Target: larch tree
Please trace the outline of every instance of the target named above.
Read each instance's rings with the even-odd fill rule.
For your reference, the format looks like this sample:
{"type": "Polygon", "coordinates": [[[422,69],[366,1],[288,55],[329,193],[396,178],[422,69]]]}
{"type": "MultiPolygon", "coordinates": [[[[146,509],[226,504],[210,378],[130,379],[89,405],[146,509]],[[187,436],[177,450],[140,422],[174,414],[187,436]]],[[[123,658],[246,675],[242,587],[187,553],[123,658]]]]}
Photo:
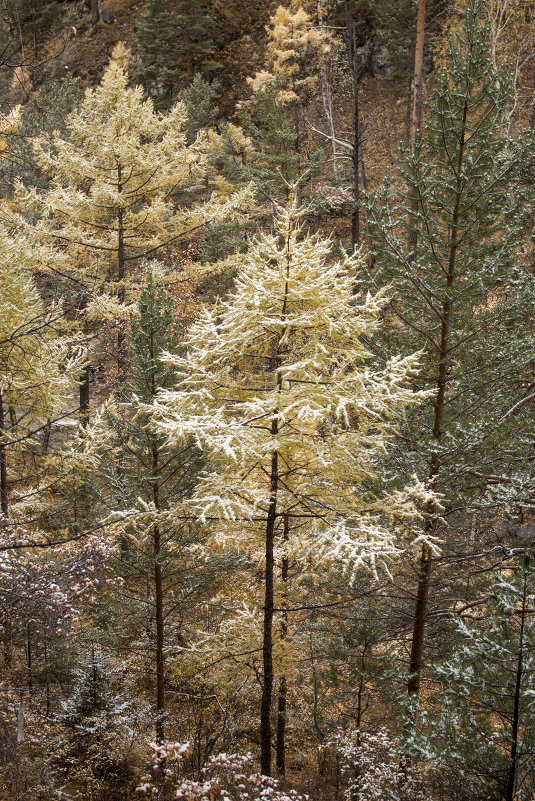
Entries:
{"type": "Polygon", "coordinates": [[[0,231],[0,281],[2,288],[0,303],[0,483],[1,513],[7,517],[9,509],[9,492],[8,455],[26,448],[39,433],[44,431],[53,419],[66,411],[70,395],[75,388],[77,373],[81,368],[81,354],[75,349],[70,351],[67,340],[60,336],[62,312],[59,307],[46,309],[33,282],[31,273],[35,260],[30,243],[22,239],[8,236],[5,231],[0,231]]]}
{"type": "MultiPolygon", "coordinates": [[[[196,202],[196,192],[210,190],[210,152],[218,144],[204,132],[191,145],[187,145],[185,108],[177,102],[166,116],[155,112],[151,99],[144,100],[142,87],[129,88],[128,68],[130,53],[119,43],[99,85],[86,91],[82,105],[67,118],[67,136],[54,135],[51,143],[46,139],[36,141],[35,150],[39,165],[51,185],[44,190],[19,188],[20,224],[41,244],[45,264],[55,264],[49,271],[62,286],[72,305],[90,322],[108,320],[118,326],[119,363],[128,313],[124,305],[129,297],[129,289],[140,260],[191,234],[207,223],[226,219],[237,211],[248,192],[213,192],[209,199],[196,202]]],[[[87,402],[88,385],[86,377],[85,392],[81,405],[87,402]]]]}
{"type": "Polygon", "coordinates": [[[312,19],[301,7],[294,13],[289,9],[280,5],[270,19],[270,25],[265,29],[268,35],[267,58],[267,69],[257,73],[249,82],[255,92],[264,89],[267,85],[274,84],[276,88],[276,99],[281,106],[290,110],[293,118],[295,152],[299,153],[300,143],[299,103],[317,87],[319,77],[310,70],[311,63],[319,68],[320,56],[329,50],[330,36],[327,30],[314,26],[312,19]]]}
{"type": "Polygon", "coordinates": [[[376,332],[385,298],[383,294],[355,299],[354,280],[362,259],[356,254],[334,263],[329,259],[333,242],[303,232],[293,188],[288,207],[277,207],[274,232],[258,238],[244,257],[233,294],[213,310],[205,310],[186,337],[186,356],[171,359],[181,377],[176,389],[163,393],[154,418],[171,443],[193,436],[214,467],[201,478],[191,505],[201,519],[214,524],[216,541],[233,542],[240,550],[247,549],[263,565],[262,690],[260,718],[261,771],[271,774],[271,729],[275,593],[274,559],[292,549],[339,559],[352,567],[377,564],[397,551],[396,536],[402,521],[417,515],[415,499],[429,496],[421,483],[384,493],[378,487],[378,456],[386,447],[406,406],[421,400],[408,386],[410,376],[416,371],[416,357],[393,358],[380,370],[371,369],[362,337],[376,332]]]}

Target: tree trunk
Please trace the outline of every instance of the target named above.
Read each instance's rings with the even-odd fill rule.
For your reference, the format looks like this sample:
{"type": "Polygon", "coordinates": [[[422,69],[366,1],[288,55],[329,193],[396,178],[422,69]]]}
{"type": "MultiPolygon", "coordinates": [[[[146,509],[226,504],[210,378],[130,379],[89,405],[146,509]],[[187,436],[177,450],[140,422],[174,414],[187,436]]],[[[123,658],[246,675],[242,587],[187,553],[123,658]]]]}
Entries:
{"type": "Polygon", "coordinates": [[[345,18],[345,34],[349,68],[352,80],[353,104],[353,149],[351,157],[354,206],[351,224],[352,243],[355,248],[360,241],[360,212],[359,208],[360,200],[359,166],[360,148],[360,123],[358,94],[360,81],[363,71],[357,68],[356,57],[355,25],[350,15],[348,0],[345,0],[344,6],[345,18]]]}
{"type": "Polygon", "coordinates": [[[507,786],[506,790],[505,801],[514,801],[517,771],[518,751],[518,742],[520,711],[520,706],[521,686],[523,674],[523,664],[524,634],[526,617],[527,591],[527,576],[524,572],[522,602],[522,606],[520,612],[520,625],[518,654],[515,681],[515,687],[513,705],[513,714],[511,734],[510,761],[507,777],[507,786]]]}
{"type": "MultiPolygon", "coordinates": [[[[261,773],[266,776],[271,776],[271,713],[273,682],[273,635],[272,631],[274,602],[274,541],[277,510],[278,474],[278,453],[274,450],[271,460],[270,483],[270,500],[266,522],[265,551],[265,591],[263,633],[263,682],[261,704],[260,735],[261,747],[261,773]]],[[[278,419],[274,418],[271,424],[271,435],[276,438],[278,431],[278,419]]]]}
{"type": "Polygon", "coordinates": [[[7,474],[7,460],[5,436],[5,425],[4,406],[2,393],[0,393],[0,511],[6,518],[8,515],[8,497],[7,474]]]}
{"type": "MultiPolygon", "coordinates": [[[[279,685],[277,727],[276,760],[277,771],[280,777],[284,777],[285,773],[285,744],[286,722],[287,694],[287,679],[285,675],[280,677],[279,685]]],[[[282,558],[281,568],[282,596],[281,606],[283,610],[281,618],[281,638],[283,642],[286,638],[288,630],[288,614],[286,610],[287,600],[288,558],[286,551],[285,551],[282,558]]],[[[289,530],[288,515],[284,515],[284,522],[283,537],[284,547],[285,549],[289,538],[289,530]]]]}
{"type": "MultiPolygon", "coordinates": [[[[530,127],[532,130],[535,129],[535,90],[531,98],[530,115],[530,127]]],[[[535,64],[532,68],[531,79],[532,83],[532,87],[535,87],[535,64]]]]}
{"type": "Polygon", "coordinates": [[[31,627],[28,622],[27,629],[27,666],[28,686],[30,697],[33,693],[33,685],[32,652],[31,627]]]}
{"type": "Polygon", "coordinates": [[[20,689],[19,700],[19,704],[17,720],[17,743],[20,744],[24,742],[25,738],[25,732],[24,728],[25,722],[24,695],[24,691],[20,689]]]}
{"type": "MultiPolygon", "coordinates": [[[[423,60],[425,33],[426,0],[418,0],[418,9],[415,54],[413,86],[413,100],[409,136],[409,140],[413,147],[415,146],[416,138],[420,131],[422,120],[423,98],[423,60]]],[[[411,227],[409,231],[407,244],[409,252],[414,251],[417,243],[417,233],[416,229],[411,227]]],[[[418,212],[418,199],[416,196],[411,199],[411,209],[414,215],[418,212]]]]}
{"type": "MultiPolygon", "coordinates": [[[[159,475],[159,459],[160,455],[157,439],[152,440],[152,498],[156,516],[153,529],[153,548],[156,642],[156,742],[161,744],[164,740],[165,688],[164,621],[164,594],[161,561],[161,537],[160,522],[157,516],[161,510],[159,475]]],[[[158,355],[153,340],[153,333],[151,329],[150,344],[150,351],[151,365],[155,366],[158,355]]],[[[157,393],[156,375],[153,367],[151,374],[151,401],[155,400],[157,393]]]]}
{"type": "Polygon", "coordinates": [[[91,17],[91,21],[93,25],[99,22],[100,17],[99,8],[99,0],[90,0],[91,17]]]}
{"type": "Polygon", "coordinates": [[[41,450],[41,454],[45,457],[48,453],[50,444],[51,430],[52,425],[50,418],[45,427],[43,435],[43,440],[41,450]]]}
{"type": "MultiPolygon", "coordinates": [[[[261,774],[271,776],[271,713],[273,686],[273,621],[274,599],[274,544],[277,513],[277,500],[279,481],[278,450],[272,450],[270,471],[270,498],[266,520],[265,547],[265,590],[263,632],[263,679],[260,724],[261,774]]],[[[287,332],[285,327],[279,336],[274,357],[277,393],[280,394],[282,387],[281,369],[283,349],[281,343],[285,338],[287,332]]],[[[287,233],[286,276],[281,316],[286,316],[291,260],[289,250],[289,244],[292,231],[292,223],[287,233]]],[[[279,432],[278,412],[279,413],[278,403],[273,414],[270,431],[272,439],[276,438],[279,432]]],[[[291,203],[291,190],[289,190],[288,203],[291,203]]]]}
{"type": "Polygon", "coordinates": [[[428,547],[424,545],[421,552],[417,592],[414,616],[409,671],[409,677],[407,687],[408,693],[417,697],[419,692],[423,662],[423,652],[425,636],[425,629],[432,564],[428,547]]]}
{"type": "MultiPolygon", "coordinates": [[[[462,193],[462,185],[461,170],[464,157],[467,111],[467,107],[465,102],[459,142],[460,142],[456,173],[457,178],[456,195],[451,222],[445,292],[441,310],[441,328],[438,353],[438,370],[435,384],[437,392],[434,407],[434,414],[432,436],[437,444],[441,443],[444,431],[444,412],[446,404],[446,395],[448,367],[450,355],[450,339],[453,307],[451,291],[456,277],[456,263],[458,248],[459,211],[462,193]]],[[[418,695],[422,673],[425,631],[432,564],[432,555],[428,546],[424,545],[422,549],[415,609],[408,683],[407,687],[409,694],[418,695]]],[[[434,454],[430,460],[429,481],[431,486],[436,484],[440,468],[438,457],[434,454]]],[[[426,525],[426,533],[431,533],[435,524],[432,520],[426,525]]],[[[428,506],[428,514],[432,516],[434,509],[428,506]]]]}
{"type": "MultiPolygon", "coordinates": [[[[352,80],[353,108],[353,145],[351,157],[352,165],[352,175],[354,206],[351,228],[352,234],[352,243],[355,248],[361,241],[360,201],[361,188],[359,170],[362,170],[363,186],[365,181],[364,161],[362,147],[362,128],[360,119],[359,92],[360,83],[369,65],[371,56],[373,52],[373,46],[362,48],[364,54],[358,63],[357,52],[356,29],[354,20],[351,18],[348,0],[345,0],[344,6],[345,18],[345,34],[348,57],[348,64],[352,80]]],[[[369,29],[367,36],[371,36],[369,29]]]]}
{"type": "Polygon", "coordinates": [[[50,684],[49,677],[48,656],[48,652],[46,640],[45,639],[44,646],[44,654],[45,676],[45,692],[46,706],[45,717],[48,718],[50,717],[50,684]]]}
{"type": "MultiPolygon", "coordinates": [[[[330,138],[332,150],[333,175],[336,179],[339,175],[339,170],[337,156],[338,154],[335,140],[336,136],[332,103],[332,96],[326,57],[320,56],[320,74],[321,82],[322,102],[330,138]]],[[[317,4],[318,22],[319,28],[323,27],[324,22],[323,15],[323,0],[318,0],[317,4]]]]}
{"type": "Polygon", "coordinates": [[[89,361],[84,367],[81,377],[79,391],[79,409],[80,421],[83,427],[87,427],[89,420],[90,385],[90,374],[89,361]]]}
{"type": "MultiPolygon", "coordinates": [[[[125,294],[124,281],[126,273],[125,244],[124,246],[124,212],[122,207],[119,207],[117,214],[118,230],[117,253],[117,265],[118,299],[121,304],[125,302],[125,294]]],[[[117,338],[118,354],[117,358],[118,364],[119,381],[124,380],[125,376],[123,353],[124,339],[123,323],[119,320],[117,338]]],[[[118,194],[123,191],[122,178],[122,170],[121,165],[118,165],[117,176],[118,180],[117,185],[118,194]]]]}
{"type": "Polygon", "coordinates": [[[412,141],[420,130],[422,121],[423,97],[423,63],[425,32],[426,0],[418,0],[418,8],[416,38],[413,87],[413,99],[410,136],[412,141]]]}
{"type": "MultiPolygon", "coordinates": [[[[89,422],[90,387],[90,364],[89,359],[84,366],[80,376],[79,393],[79,419],[83,427],[87,426],[89,422]]],[[[87,306],[87,296],[84,292],[80,298],[78,306],[78,311],[81,315],[87,306]]]]}
{"type": "MultiPolygon", "coordinates": [[[[155,520],[153,534],[154,577],[155,599],[156,646],[156,741],[161,744],[164,740],[165,687],[164,672],[165,667],[164,656],[164,648],[163,585],[161,565],[161,535],[159,521],[155,520]]],[[[160,507],[158,482],[156,480],[153,486],[153,502],[157,514],[160,507]]],[[[158,449],[153,447],[153,474],[158,471],[158,449]]]]}
{"type": "Polygon", "coordinates": [[[360,242],[360,191],[359,172],[360,150],[360,125],[359,102],[358,96],[359,88],[357,80],[354,75],[353,80],[353,93],[354,97],[353,116],[354,137],[352,157],[353,188],[354,208],[352,216],[352,244],[355,248],[360,242]]]}

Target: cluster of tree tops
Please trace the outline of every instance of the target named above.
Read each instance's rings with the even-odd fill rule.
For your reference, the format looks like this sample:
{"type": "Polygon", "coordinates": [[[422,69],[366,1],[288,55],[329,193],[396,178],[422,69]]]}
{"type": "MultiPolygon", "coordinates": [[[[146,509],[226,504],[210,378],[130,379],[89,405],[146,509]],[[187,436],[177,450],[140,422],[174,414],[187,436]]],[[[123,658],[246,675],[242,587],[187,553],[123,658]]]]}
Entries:
{"type": "MultiPolygon", "coordinates": [[[[52,30],[69,4],[7,0],[3,5],[0,77],[6,90],[0,144],[0,693],[0,799],[126,801],[143,795],[158,798],[300,801],[302,796],[351,801],[529,801],[535,792],[534,445],[533,117],[529,90],[535,61],[534,4],[525,0],[398,0],[332,0],[274,8],[261,42],[265,59],[232,114],[221,115],[213,98],[231,81],[218,55],[217,22],[232,12],[215,2],[151,0],[135,11],[136,51],[116,43],[107,68],[93,85],[53,72],[61,58],[42,60],[42,31],[52,30]],[[370,116],[370,100],[386,119],[397,120],[403,141],[384,172],[384,132],[370,116]]],[[[98,29],[112,30],[113,14],[96,1],[77,10],[98,29]]]]}

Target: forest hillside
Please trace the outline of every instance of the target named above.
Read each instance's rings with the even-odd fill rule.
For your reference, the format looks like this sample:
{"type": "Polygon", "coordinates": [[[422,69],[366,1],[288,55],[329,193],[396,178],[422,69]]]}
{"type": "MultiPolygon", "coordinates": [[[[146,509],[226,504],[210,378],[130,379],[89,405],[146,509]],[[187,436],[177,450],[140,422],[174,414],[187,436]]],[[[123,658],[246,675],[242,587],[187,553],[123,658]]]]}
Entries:
{"type": "Polygon", "coordinates": [[[0,22],[0,801],[131,801],[142,798],[208,801],[532,801],[535,796],[535,340],[535,2],[524,0],[226,0],[2,0],[0,22]]]}

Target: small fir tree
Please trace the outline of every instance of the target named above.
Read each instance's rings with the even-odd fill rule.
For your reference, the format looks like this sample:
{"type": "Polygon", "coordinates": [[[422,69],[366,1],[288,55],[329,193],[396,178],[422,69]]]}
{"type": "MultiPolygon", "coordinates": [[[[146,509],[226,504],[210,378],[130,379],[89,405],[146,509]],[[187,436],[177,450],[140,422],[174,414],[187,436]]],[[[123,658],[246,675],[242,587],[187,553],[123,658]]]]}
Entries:
{"type": "Polygon", "coordinates": [[[196,74],[193,79],[190,85],[180,92],[179,98],[184,104],[187,116],[186,127],[188,139],[188,144],[192,144],[200,130],[210,128],[217,117],[218,109],[213,105],[212,100],[210,87],[200,74],[196,74]]]}
{"type": "MultiPolygon", "coordinates": [[[[284,106],[277,98],[278,90],[278,80],[256,89],[253,107],[242,104],[238,107],[238,119],[245,133],[250,137],[252,145],[245,161],[236,165],[235,172],[254,182],[260,194],[266,199],[282,202],[287,192],[287,184],[296,180],[303,171],[302,157],[295,150],[295,135],[294,126],[284,106]]],[[[312,164],[313,172],[318,172],[323,160],[323,152],[319,151],[314,154],[312,164]]]]}
{"type": "Polygon", "coordinates": [[[183,635],[176,621],[183,613],[184,599],[194,595],[194,584],[199,590],[214,580],[209,564],[203,564],[203,576],[198,575],[189,551],[198,543],[198,532],[194,524],[176,525],[169,517],[169,506],[176,507],[192,494],[202,462],[199,452],[191,440],[169,448],[165,436],[150,427],[151,413],[160,392],[173,386],[176,381],[176,368],[163,361],[163,353],[177,353],[181,334],[180,321],[175,320],[173,298],[157,281],[150,270],[137,305],[137,313],[131,315],[130,357],[131,369],[128,382],[114,405],[108,408],[88,433],[90,439],[108,443],[109,449],[97,472],[95,503],[102,502],[104,493],[106,506],[120,511],[126,522],[116,528],[124,544],[117,570],[125,579],[127,589],[126,598],[122,600],[131,631],[124,631],[123,636],[134,637],[142,624],[149,641],[144,643],[150,654],[149,680],[154,687],[156,741],[163,742],[166,704],[165,687],[165,653],[166,633],[173,629],[174,642],[183,635]]]}
{"type": "Polygon", "coordinates": [[[129,756],[131,746],[133,714],[131,702],[114,687],[120,676],[113,676],[113,666],[93,646],[87,658],[82,660],[76,671],[72,693],[63,703],[57,718],[59,729],[51,744],[48,761],[52,773],[51,784],[60,794],[66,785],[69,789],[69,796],[76,799],[109,799],[115,801],[125,801],[133,778],[133,771],[129,756]]]}
{"type": "Polygon", "coordinates": [[[436,786],[438,797],[456,798],[460,801],[508,801],[532,799],[535,787],[535,642],[533,572],[528,558],[511,574],[495,575],[490,590],[490,598],[479,623],[471,625],[457,615],[454,620],[460,640],[448,658],[432,665],[432,677],[440,689],[430,701],[434,709],[422,715],[422,733],[414,736],[412,744],[416,754],[430,760],[432,779],[436,786]]]}

